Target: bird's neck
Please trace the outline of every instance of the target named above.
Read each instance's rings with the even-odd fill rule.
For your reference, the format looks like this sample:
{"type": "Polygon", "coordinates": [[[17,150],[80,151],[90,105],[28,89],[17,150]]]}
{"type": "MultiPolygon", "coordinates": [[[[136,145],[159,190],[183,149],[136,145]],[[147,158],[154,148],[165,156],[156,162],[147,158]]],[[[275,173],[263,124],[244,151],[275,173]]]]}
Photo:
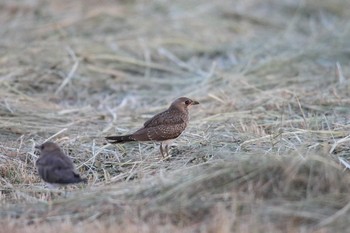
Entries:
{"type": "Polygon", "coordinates": [[[173,106],[169,108],[170,113],[171,112],[174,112],[184,114],[188,114],[188,109],[186,108],[180,108],[176,106],[173,106]]]}

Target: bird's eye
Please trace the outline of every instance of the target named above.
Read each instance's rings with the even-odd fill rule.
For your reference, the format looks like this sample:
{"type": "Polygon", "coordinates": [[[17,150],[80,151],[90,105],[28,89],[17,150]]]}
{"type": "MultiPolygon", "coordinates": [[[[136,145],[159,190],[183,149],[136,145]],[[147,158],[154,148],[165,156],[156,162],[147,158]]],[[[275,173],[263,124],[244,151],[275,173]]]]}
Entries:
{"type": "Polygon", "coordinates": [[[188,105],[192,102],[190,100],[186,100],[185,103],[187,105],[188,105]]]}
{"type": "Polygon", "coordinates": [[[41,150],[44,150],[45,146],[43,144],[41,147],[41,150]]]}

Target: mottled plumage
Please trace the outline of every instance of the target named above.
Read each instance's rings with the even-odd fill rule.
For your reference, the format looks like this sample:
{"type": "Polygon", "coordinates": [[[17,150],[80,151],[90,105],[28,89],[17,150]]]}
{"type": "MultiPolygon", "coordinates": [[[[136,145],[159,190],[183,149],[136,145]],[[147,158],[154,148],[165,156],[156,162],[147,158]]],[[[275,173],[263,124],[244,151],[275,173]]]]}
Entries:
{"type": "Polygon", "coordinates": [[[180,97],[173,102],[167,110],[156,115],[150,119],[145,122],[143,127],[132,134],[120,136],[110,136],[105,138],[111,143],[122,143],[132,141],[161,141],[160,150],[162,155],[164,158],[163,147],[163,142],[165,145],[165,153],[168,154],[168,144],[165,142],[177,138],[184,131],[187,126],[189,119],[189,114],[188,110],[190,106],[195,105],[200,103],[190,99],[186,97],[180,97]]]}
{"type": "Polygon", "coordinates": [[[86,179],[82,179],[79,174],[75,171],[73,163],[69,157],[65,155],[58,145],[52,142],[46,142],[41,145],[35,147],[40,150],[40,156],[38,160],[37,158],[36,165],[37,169],[40,176],[44,181],[50,184],[69,184],[73,183],[86,182],[86,179]]]}

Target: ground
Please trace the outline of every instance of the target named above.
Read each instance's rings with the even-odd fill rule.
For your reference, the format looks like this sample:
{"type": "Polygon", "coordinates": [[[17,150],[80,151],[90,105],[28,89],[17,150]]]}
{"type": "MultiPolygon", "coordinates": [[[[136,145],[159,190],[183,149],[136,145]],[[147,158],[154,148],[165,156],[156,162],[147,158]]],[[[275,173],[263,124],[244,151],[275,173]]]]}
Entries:
{"type": "Polygon", "coordinates": [[[350,206],[349,146],[350,98],[350,25],[349,0],[303,0],[244,0],[234,1],[184,0],[98,1],[38,0],[16,1],[5,0],[0,3],[0,187],[0,232],[139,232],[209,232],[216,233],[241,232],[347,232],[350,206]],[[153,115],[166,109],[172,101],[182,95],[199,101],[200,105],[192,107],[190,125],[170,149],[171,159],[161,159],[157,143],[132,143],[117,145],[107,145],[104,136],[133,132],[153,115]],[[88,184],[75,185],[50,191],[39,177],[34,165],[38,155],[34,147],[46,140],[55,141],[71,157],[80,174],[88,179],[88,184]]]}

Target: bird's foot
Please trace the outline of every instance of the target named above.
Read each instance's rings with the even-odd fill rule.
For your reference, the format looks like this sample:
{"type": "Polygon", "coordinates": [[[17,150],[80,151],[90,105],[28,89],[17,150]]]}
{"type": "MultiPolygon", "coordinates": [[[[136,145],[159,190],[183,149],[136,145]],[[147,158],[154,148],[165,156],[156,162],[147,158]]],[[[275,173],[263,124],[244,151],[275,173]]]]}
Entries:
{"type": "Polygon", "coordinates": [[[172,157],[172,156],[168,154],[164,156],[161,156],[163,157],[159,160],[164,161],[169,161],[172,157]]]}

